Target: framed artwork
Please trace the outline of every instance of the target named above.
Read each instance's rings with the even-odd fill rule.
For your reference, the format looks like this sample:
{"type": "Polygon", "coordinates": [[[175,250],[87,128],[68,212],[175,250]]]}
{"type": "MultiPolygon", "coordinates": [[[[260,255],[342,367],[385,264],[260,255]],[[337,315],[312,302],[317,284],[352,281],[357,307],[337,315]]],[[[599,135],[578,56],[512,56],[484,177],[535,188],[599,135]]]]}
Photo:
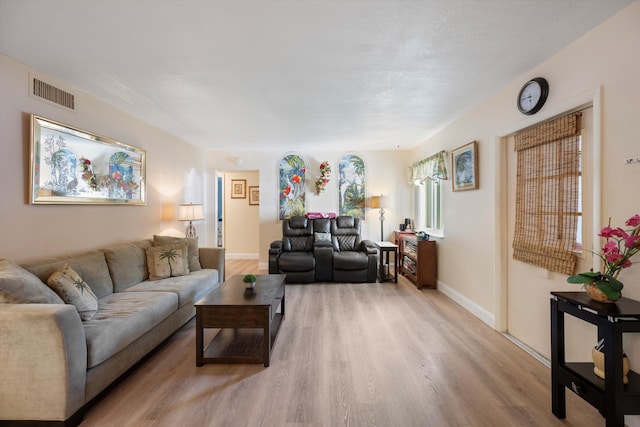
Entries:
{"type": "Polygon", "coordinates": [[[247,195],[246,190],[246,179],[231,179],[231,199],[245,199],[247,195]]]}
{"type": "Polygon", "coordinates": [[[108,138],[100,136],[32,114],[31,121],[30,204],[115,204],[146,205],[146,151],[142,149],[108,138]]]}
{"type": "Polygon", "coordinates": [[[339,215],[346,215],[364,219],[365,217],[365,168],[363,160],[357,155],[350,154],[343,157],[340,161],[338,166],[339,172],[339,215]]]}
{"type": "Polygon", "coordinates": [[[259,205],[260,198],[259,191],[259,186],[249,186],[249,193],[248,191],[249,197],[249,205],[259,205]]]}
{"type": "Polygon", "coordinates": [[[306,215],[306,209],[305,185],[306,175],[306,163],[298,154],[290,154],[281,159],[278,166],[279,174],[279,206],[278,220],[286,219],[296,215],[306,215]]]}
{"type": "Polygon", "coordinates": [[[478,178],[478,165],[477,142],[473,141],[452,151],[452,167],[453,173],[452,179],[453,191],[460,191],[477,189],[479,187],[478,178]]]}

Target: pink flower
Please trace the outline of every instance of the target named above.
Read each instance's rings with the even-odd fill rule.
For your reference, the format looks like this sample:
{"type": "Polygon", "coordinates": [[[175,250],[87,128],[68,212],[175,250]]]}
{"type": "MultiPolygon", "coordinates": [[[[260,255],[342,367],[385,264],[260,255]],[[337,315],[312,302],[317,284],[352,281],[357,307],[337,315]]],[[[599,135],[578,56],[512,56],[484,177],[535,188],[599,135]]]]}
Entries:
{"type": "Polygon", "coordinates": [[[631,259],[627,259],[621,264],[621,268],[627,268],[631,267],[632,263],[630,260],[631,259]]]}
{"type": "Polygon", "coordinates": [[[609,238],[613,237],[624,238],[628,237],[628,234],[622,229],[618,227],[619,228],[612,228],[608,226],[607,226],[602,229],[598,235],[602,237],[609,238]]]}
{"type": "Polygon", "coordinates": [[[627,220],[625,224],[628,226],[635,227],[639,225],[640,225],[640,214],[637,214],[633,216],[628,220],[627,220]]]}
{"type": "Polygon", "coordinates": [[[628,248],[633,248],[640,245],[640,235],[633,235],[625,238],[625,246],[628,248]]]}

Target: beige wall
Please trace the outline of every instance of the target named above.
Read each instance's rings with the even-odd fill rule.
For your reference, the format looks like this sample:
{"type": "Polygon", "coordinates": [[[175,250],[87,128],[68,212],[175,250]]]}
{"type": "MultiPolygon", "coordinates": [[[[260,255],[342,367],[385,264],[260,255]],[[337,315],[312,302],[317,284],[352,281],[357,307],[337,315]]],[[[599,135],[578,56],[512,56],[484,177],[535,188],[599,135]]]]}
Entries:
{"type": "MultiPolygon", "coordinates": [[[[364,160],[366,172],[366,197],[377,194],[389,195],[389,208],[385,207],[385,218],[384,227],[386,240],[392,239],[393,231],[404,218],[412,216],[411,188],[408,184],[408,151],[364,151],[360,152],[308,151],[295,152],[303,157],[308,167],[306,185],[307,211],[338,212],[338,192],[337,185],[339,160],[346,154],[357,154],[364,160]],[[325,188],[325,192],[316,196],[314,192],[314,182],[320,174],[319,165],[325,160],[330,163],[332,170],[329,184],[325,188]]],[[[217,151],[207,153],[207,176],[212,177],[217,173],[250,170],[259,170],[261,198],[259,213],[260,230],[259,235],[259,261],[262,267],[266,269],[268,258],[268,249],[271,242],[281,238],[281,222],[277,220],[278,196],[278,164],[281,158],[291,152],[267,152],[217,151]],[[236,166],[239,157],[241,162],[236,166]]],[[[380,232],[379,211],[367,209],[362,236],[379,241],[380,232]]]]}
{"type": "MultiPolygon", "coordinates": [[[[186,202],[201,202],[203,191],[203,162],[200,150],[191,145],[138,120],[90,96],[41,74],[46,80],[76,94],[77,108],[75,113],[28,96],[29,68],[5,56],[0,54],[0,166],[0,256],[19,261],[63,253],[101,247],[113,243],[148,237],[159,233],[184,234],[184,225],[175,221],[176,204],[186,202]],[[146,206],[68,205],[31,205],[27,203],[29,166],[29,112],[94,133],[112,138],[147,150],[147,177],[148,189],[146,206]]],[[[197,225],[198,229],[204,230],[203,225],[197,225]]]]}
{"type": "MultiPolygon", "coordinates": [[[[596,217],[600,216],[597,227],[604,225],[610,215],[614,224],[621,224],[633,214],[640,212],[640,164],[624,165],[624,158],[640,156],[640,143],[634,124],[640,116],[640,79],[640,56],[636,53],[640,38],[640,1],[636,1],[622,12],[507,86],[494,96],[474,108],[418,147],[412,154],[413,159],[420,159],[426,154],[442,149],[449,151],[472,140],[479,141],[480,190],[454,193],[449,188],[445,194],[445,237],[439,244],[439,279],[443,289],[490,324],[497,320],[499,329],[509,326],[502,323],[506,297],[502,291],[506,278],[503,270],[506,255],[511,256],[510,242],[505,240],[504,196],[507,186],[502,183],[506,157],[501,138],[517,130],[594,100],[601,105],[601,115],[595,118],[595,138],[600,138],[603,153],[596,163],[601,172],[601,202],[597,202],[598,190],[596,185],[596,217]],[[535,76],[544,76],[550,82],[550,95],[544,108],[533,117],[523,116],[516,109],[516,96],[523,83],[535,76]]],[[[531,267],[529,280],[517,284],[527,302],[528,310],[522,310],[519,321],[529,323],[527,336],[523,341],[545,356],[549,357],[549,290],[581,290],[576,286],[566,284],[564,276],[531,267]]],[[[582,334],[583,328],[570,322],[571,332],[568,356],[587,359],[595,338],[594,329],[582,334]]],[[[621,273],[620,279],[626,284],[623,295],[640,301],[640,265],[621,273]]],[[[625,351],[631,356],[632,366],[640,366],[640,337],[630,336],[625,339],[625,351]]],[[[626,417],[629,425],[640,426],[640,417],[626,417]]]]}
{"type": "Polygon", "coordinates": [[[259,186],[259,172],[246,170],[235,172],[228,172],[224,174],[224,245],[226,249],[226,253],[228,258],[249,259],[258,259],[258,255],[260,250],[259,230],[260,226],[259,219],[259,205],[249,205],[249,186],[259,186]],[[246,198],[231,198],[231,181],[236,179],[246,180],[246,198]]]}

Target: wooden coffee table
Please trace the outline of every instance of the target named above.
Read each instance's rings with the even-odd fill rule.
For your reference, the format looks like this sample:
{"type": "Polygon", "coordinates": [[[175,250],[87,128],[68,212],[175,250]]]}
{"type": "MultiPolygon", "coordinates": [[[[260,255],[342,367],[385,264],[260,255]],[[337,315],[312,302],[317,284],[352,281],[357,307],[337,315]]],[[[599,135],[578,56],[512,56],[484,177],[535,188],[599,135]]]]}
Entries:
{"type": "Polygon", "coordinates": [[[270,353],[278,331],[285,315],[285,274],[271,274],[269,275],[258,275],[254,290],[246,290],[246,284],[242,282],[243,275],[233,276],[195,304],[196,312],[196,365],[201,366],[205,363],[262,363],[268,368],[270,361],[270,353]],[[203,346],[204,328],[221,328],[206,349],[203,346]]]}

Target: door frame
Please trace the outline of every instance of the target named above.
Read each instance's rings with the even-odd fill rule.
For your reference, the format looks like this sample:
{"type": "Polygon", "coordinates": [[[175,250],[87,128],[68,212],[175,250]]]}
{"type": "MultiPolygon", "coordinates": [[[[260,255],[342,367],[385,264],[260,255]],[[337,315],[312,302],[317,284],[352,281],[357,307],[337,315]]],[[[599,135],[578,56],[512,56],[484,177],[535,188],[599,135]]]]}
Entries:
{"type": "MultiPolygon", "coordinates": [[[[602,185],[602,143],[601,139],[602,125],[602,86],[583,92],[550,109],[542,114],[530,117],[497,132],[495,138],[496,149],[494,162],[496,166],[495,195],[496,212],[494,226],[496,233],[495,246],[494,250],[495,256],[494,270],[496,276],[494,292],[494,329],[505,334],[508,330],[508,300],[507,296],[508,284],[508,278],[507,269],[510,245],[508,233],[508,198],[506,181],[507,177],[507,162],[508,136],[520,130],[588,104],[593,104],[593,137],[591,154],[593,179],[592,220],[592,230],[600,230],[602,211],[601,207],[602,185]]],[[[597,256],[593,254],[594,262],[597,256]]]]}

